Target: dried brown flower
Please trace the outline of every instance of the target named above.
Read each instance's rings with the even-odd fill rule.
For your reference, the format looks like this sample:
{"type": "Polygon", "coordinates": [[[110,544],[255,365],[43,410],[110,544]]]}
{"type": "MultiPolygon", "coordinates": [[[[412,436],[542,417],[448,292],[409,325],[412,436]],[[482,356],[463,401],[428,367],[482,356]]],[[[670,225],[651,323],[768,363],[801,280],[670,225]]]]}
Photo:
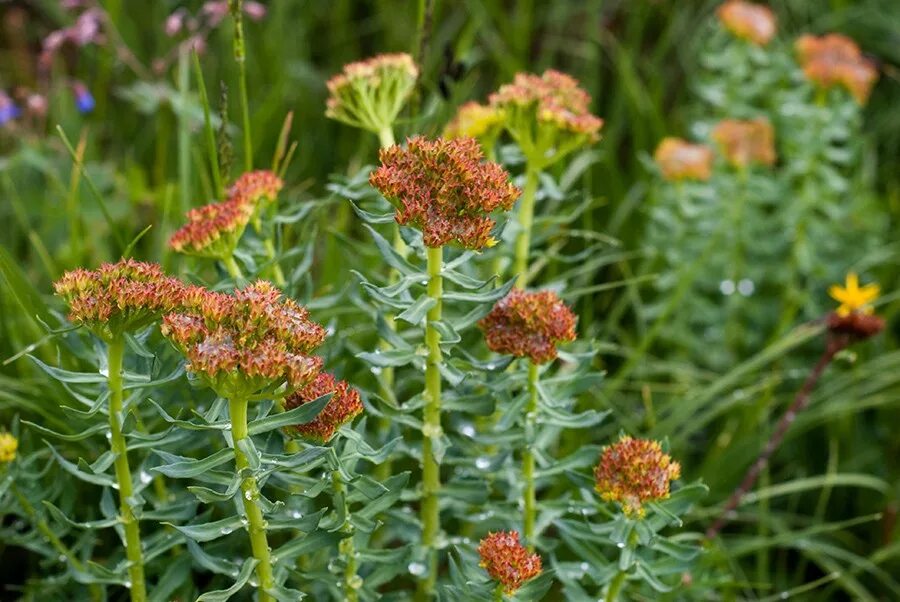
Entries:
{"type": "Polygon", "coordinates": [[[654,158],[665,179],[671,181],[691,180],[706,181],[711,177],[712,170],[713,154],[711,149],[704,145],[692,144],[680,138],[666,137],[659,144],[654,154],[654,158]]]}
{"type": "Polygon", "coordinates": [[[756,45],[763,46],[769,43],[776,33],[776,18],[770,7],[740,0],[729,0],[717,8],[717,14],[723,26],[737,37],[751,42],[756,45]]]}
{"type": "Polygon", "coordinates": [[[841,86],[848,90],[859,104],[865,104],[878,77],[878,72],[875,64],[864,57],[856,43],[851,39],[840,34],[827,34],[822,36],[803,35],[796,41],[795,46],[799,61],[805,75],[811,82],[823,89],[841,86]]]}
{"type": "Polygon", "coordinates": [[[774,129],[768,120],[763,117],[751,120],[742,120],[726,119],[721,121],[714,127],[711,136],[728,162],[735,167],[744,168],[754,164],[773,165],[777,158],[774,143],[774,129]]]}
{"type": "Polygon", "coordinates": [[[620,504],[625,515],[641,517],[645,514],[644,503],[668,498],[671,481],[680,477],[680,465],[663,452],[659,443],[655,441],[624,436],[616,443],[604,448],[599,462],[594,471],[597,491],[605,501],[612,501],[620,504]]]}
{"type": "Polygon", "coordinates": [[[516,531],[502,532],[490,533],[480,541],[478,552],[481,559],[480,566],[486,569],[490,577],[502,584],[504,589],[509,595],[517,590],[527,581],[539,575],[542,570],[542,562],[539,554],[531,553],[519,542],[519,536],[516,531]]]}
{"type": "Polygon", "coordinates": [[[333,394],[327,404],[314,420],[308,423],[290,426],[286,430],[291,433],[295,433],[316,443],[323,444],[329,441],[340,427],[351,421],[362,412],[364,408],[358,392],[350,387],[345,381],[338,381],[330,374],[321,372],[312,383],[290,395],[285,400],[285,408],[289,410],[313,401],[327,394],[333,394]]]}
{"type": "Polygon", "coordinates": [[[496,303],[490,313],[479,321],[478,326],[483,330],[488,347],[493,351],[518,357],[528,357],[537,364],[551,361],[557,357],[557,347],[558,343],[575,341],[575,332],[576,316],[553,291],[527,292],[514,288],[508,295],[496,303]]]}

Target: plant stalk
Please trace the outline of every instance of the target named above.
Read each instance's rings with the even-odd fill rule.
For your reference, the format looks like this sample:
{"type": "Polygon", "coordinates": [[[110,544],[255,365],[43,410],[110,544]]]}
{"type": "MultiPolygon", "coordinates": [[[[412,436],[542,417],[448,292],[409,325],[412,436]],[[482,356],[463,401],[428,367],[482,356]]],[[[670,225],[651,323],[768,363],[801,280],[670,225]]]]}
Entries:
{"type": "Polygon", "coordinates": [[[249,108],[246,72],[246,59],[245,42],[243,28],[243,13],[242,0],[229,0],[229,7],[234,24],[233,50],[235,60],[238,66],[239,74],[239,92],[241,108],[243,135],[244,167],[247,172],[252,171],[252,149],[249,108]]]}
{"type": "Polygon", "coordinates": [[[523,452],[524,509],[524,538],[529,551],[535,550],[536,493],[534,473],[535,465],[535,460],[533,448],[535,441],[536,422],[538,409],[538,390],[539,368],[535,362],[529,360],[528,367],[528,400],[525,410],[525,448],[523,452]]]}
{"type": "Polygon", "coordinates": [[[231,254],[226,257],[222,259],[222,261],[232,279],[237,280],[243,279],[243,275],[242,271],[239,266],[235,260],[233,255],[231,254]]]}
{"type": "Polygon", "coordinates": [[[108,342],[108,383],[110,392],[109,409],[110,440],[111,450],[115,458],[114,463],[120,502],[120,518],[125,536],[126,556],[129,562],[130,596],[132,602],[144,602],[146,598],[146,590],[141,542],[138,522],[135,517],[129,500],[133,495],[133,486],[130,467],[128,462],[126,441],[122,431],[123,418],[123,388],[122,375],[124,351],[124,339],[120,336],[108,342]]]}
{"type": "Polygon", "coordinates": [[[361,581],[357,573],[357,563],[354,546],[353,533],[353,528],[350,518],[349,506],[346,499],[347,492],[340,471],[335,469],[332,473],[332,481],[335,507],[341,505],[344,517],[344,522],[340,530],[351,535],[340,541],[339,552],[345,564],[344,575],[344,602],[358,602],[358,589],[361,581]]]}
{"type": "Polygon", "coordinates": [[[812,391],[826,368],[837,353],[846,348],[849,343],[848,338],[831,336],[828,341],[826,348],[796,395],[794,400],[780,420],[760,455],[748,471],[741,483],[731,496],[717,519],[706,533],[706,539],[714,539],[730,518],[730,514],[740,503],[742,499],[754,484],[762,471],[768,464],[769,460],[782,443],[790,427],[800,412],[808,405],[812,391]]]}
{"type": "Polygon", "coordinates": [[[229,414],[231,419],[236,471],[239,473],[247,471],[247,475],[242,479],[243,505],[248,523],[247,527],[253,555],[258,562],[256,570],[259,581],[258,602],[270,602],[274,600],[268,592],[274,585],[274,579],[270,553],[266,532],[266,524],[257,501],[259,493],[256,477],[249,470],[249,463],[239,444],[248,438],[248,424],[247,420],[248,404],[247,399],[229,399],[229,414]]]}
{"type": "Polygon", "coordinates": [[[516,286],[524,289],[528,281],[529,258],[536,192],[537,192],[539,171],[534,167],[531,161],[526,164],[525,183],[521,199],[518,215],[520,230],[516,237],[515,246],[514,271],[516,278],[516,286]]]}
{"type": "Polygon", "coordinates": [[[427,295],[437,303],[427,312],[426,323],[425,340],[428,351],[425,375],[425,401],[422,432],[423,437],[422,450],[423,479],[422,486],[421,519],[423,530],[422,542],[428,553],[428,565],[426,575],[418,583],[417,600],[427,600],[433,597],[437,574],[437,550],[435,544],[440,528],[439,503],[440,478],[439,465],[434,456],[434,442],[442,436],[440,411],[441,399],[441,382],[440,367],[442,360],[440,345],[440,336],[433,324],[441,319],[442,311],[442,247],[433,248],[427,247],[427,262],[428,276],[427,295]]]}
{"type": "Polygon", "coordinates": [[[615,576],[610,584],[605,597],[605,602],[615,602],[617,599],[627,576],[627,571],[619,571],[615,576]]]}
{"type": "Polygon", "coordinates": [[[493,595],[493,602],[503,602],[504,598],[504,587],[502,583],[498,583],[494,590],[493,595]]]}

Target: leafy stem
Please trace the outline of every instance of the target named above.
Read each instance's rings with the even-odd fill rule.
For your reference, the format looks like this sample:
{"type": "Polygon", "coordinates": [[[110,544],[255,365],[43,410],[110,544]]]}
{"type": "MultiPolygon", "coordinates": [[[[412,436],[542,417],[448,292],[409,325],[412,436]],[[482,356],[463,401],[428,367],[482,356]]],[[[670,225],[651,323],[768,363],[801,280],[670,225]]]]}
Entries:
{"type": "Polygon", "coordinates": [[[528,161],[525,174],[525,183],[518,212],[518,217],[520,229],[516,237],[515,246],[514,272],[517,278],[516,285],[520,288],[527,286],[529,257],[535,200],[538,184],[539,171],[532,161],[528,161]]]}
{"type": "Polygon", "coordinates": [[[231,420],[236,472],[246,474],[241,483],[244,510],[248,522],[247,526],[253,555],[258,562],[256,569],[259,580],[258,602],[272,602],[273,598],[268,593],[274,586],[273,570],[266,532],[266,524],[257,501],[259,492],[257,480],[250,470],[250,464],[242,448],[242,442],[248,439],[248,423],[247,419],[248,403],[247,399],[229,399],[229,414],[231,420]]]}
{"type": "Polygon", "coordinates": [[[538,391],[539,367],[534,361],[528,361],[528,384],[527,388],[528,400],[525,410],[525,446],[523,454],[524,508],[524,538],[529,551],[534,551],[535,545],[536,496],[534,475],[535,459],[533,450],[535,435],[535,430],[538,407],[538,391]]]}
{"type": "Polygon", "coordinates": [[[134,515],[130,499],[134,496],[130,466],[128,461],[126,441],[122,431],[123,415],[123,388],[122,375],[124,351],[124,337],[118,336],[108,342],[108,383],[110,392],[109,409],[110,443],[113,455],[120,502],[120,518],[125,536],[126,554],[129,563],[130,593],[132,602],[142,602],[146,600],[146,590],[141,542],[138,522],[134,515]]]}
{"type": "Polygon", "coordinates": [[[225,267],[229,274],[235,281],[243,279],[243,273],[239,266],[235,260],[233,254],[229,254],[229,255],[223,258],[222,261],[225,267]]]}
{"type": "Polygon", "coordinates": [[[417,599],[423,600],[432,597],[437,575],[437,558],[436,541],[440,526],[439,508],[440,468],[434,452],[434,442],[441,437],[441,421],[440,417],[441,395],[441,380],[440,367],[442,360],[440,345],[440,334],[433,324],[441,320],[442,310],[441,304],[442,294],[442,247],[433,248],[427,247],[427,264],[428,274],[427,295],[436,302],[427,313],[426,323],[425,340],[428,351],[425,376],[425,401],[422,432],[423,436],[422,451],[423,482],[422,489],[421,518],[423,529],[422,543],[428,554],[428,570],[418,585],[417,599]]]}
{"type": "Polygon", "coordinates": [[[332,475],[332,483],[335,508],[339,509],[344,518],[341,530],[350,535],[340,541],[339,552],[344,562],[344,601],[349,602],[356,602],[358,598],[358,589],[361,581],[357,573],[357,563],[353,537],[353,526],[351,522],[346,488],[340,470],[333,470],[332,475]]]}

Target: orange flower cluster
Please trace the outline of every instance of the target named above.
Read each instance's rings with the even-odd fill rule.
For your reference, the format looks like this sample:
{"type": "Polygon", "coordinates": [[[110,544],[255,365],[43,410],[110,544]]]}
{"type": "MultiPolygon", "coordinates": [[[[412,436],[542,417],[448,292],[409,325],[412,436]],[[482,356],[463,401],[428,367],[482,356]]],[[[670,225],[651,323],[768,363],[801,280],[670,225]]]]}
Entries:
{"type": "Polygon", "coordinates": [[[238,398],[274,391],[285,384],[289,392],[308,384],[321,371],[322,359],[308,355],[325,340],[325,329],[311,320],[308,311],[291,299],[282,299],[280,291],[268,282],[260,281],[244,289],[228,294],[213,292],[194,286],[185,293],[181,309],[164,317],[161,331],[188,359],[188,370],[202,377],[221,397],[238,398]]]}
{"type": "Polygon", "coordinates": [[[265,169],[242,174],[230,189],[228,197],[225,201],[212,203],[189,211],[187,215],[188,223],[173,234],[169,241],[170,247],[179,252],[217,259],[224,259],[233,253],[249,221],[254,218],[265,204],[273,201],[283,186],[283,181],[272,172],[265,169]]]}
{"type": "Polygon", "coordinates": [[[865,104],[878,77],[878,73],[874,64],[863,56],[857,44],[848,37],[838,34],[828,34],[821,36],[803,35],[796,41],[795,46],[800,64],[807,79],[823,89],[841,86],[848,90],[859,104],[865,104]]]}
{"type": "Polygon", "coordinates": [[[751,120],[744,120],[726,119],[719,122],[713,129],[711,136],[729,163],[738,168],[744,168],[755,163],[766,165],[773,165],[777,158],[774,143],[774,129],[768,120],[763,117],[751,120]]]}
{"type": "Polygon", "coordinates": [[[401,225],[412,225],[422,231],[425,245],[435,248],[452,242],[469,249],[478,249],[495,244],[490,232],[495,224],[489,214],[497,209],[510,210],[521,191],[510,183],[508,174],[499,164],[483,161],[483,154],[477,142],[471,138],[427,140],[421,136],[408,140],[407,147],[394,146],[380,150],[381,166],[370,174],[370,184],[381,192],[397,208],[396,221],[401,225]]]}
{"type": "Polygon", "coordinates": [[[589,94],[581,88],[577,80],[566,74],[553,70],[547,70],[541,75],[522,73],[516,74],[512,83],[501,86],[499,90],[488,98],[491,106],[507,111],[525,107],[533,107],[536,112],[535,117],[540,122],[550,124],[559,129],[586,136],[591,143],[599,140],[599,132],[603,124],[603,120],[591,114],[589,108],[591,99],[589,94]]]}
{"type": "Polygon", "coordinates": [[[661,141],[654,154],[654,158],[665,179],[671,181],[693,180],[706,181],[710,179],[712,171],[713,153],[706,145],[692,144],[680,138],[666,137],[661,141]]]}
{"type": "Polygon", "coordinates": [[[328,394],[333,394],[327,404],[314,420],[308,423],[290,426],[286,430],[291,433],[295,433],[316,443],[322,444],[327,443],[341,426],[351,421],[362,412],[364,408],[358,392],[350,387],[345,381],[338,381],[330,374],[321,372],[312,383],[290,395],[285,399],[284,403],[287,410],[293,409],[328,394]]]}
{"type": "Polygon", "coordinates": [[[341,73],[331,78],[326,84],[330,94],[326,104],[326,116],[353,126],[377,132],[391,125],[396,118],[413,89],[419,74],[418,68],[410,55],[403,53],[377,55],[369,59],[345,65],[341,73]]]}
{"type": "Polygon", "coordinates": [[[487,346],[493,351],[518,357],[529,357],[533,363],[539,364],[551,361],[557,357],[557,343],[575,341],[575,332],[576,316],[553,291],[527,292],[514,288],[506,297],[497,302],[492,310],[477,323],[484,332],[487,346]]]}
{"type": "Polygon", "coordinates": [[[506,593],[511,594],[517,590],[527,581],[539,575],[542,571],[542,560],[538,554],[528,552],[526,548],[519,542],[519,536],[516,531],[490,533],[480,541],[478,552],[481,559],[480,566],[486,569],[490,577],[502,584],[506,593]]]}
{"type": "Polygon", "coordinates": [[[766,6],[740,0],[729,0],[717,8],[718,18],[724,27],[737,37],[748,41],[760,46],[766,45],[774,36],[776,32],[776,19],[771,9],[766,6]]]}
{"type": "Polygon", "coordinates": [[[605,501],[613,501],[620,504],[625,515],[641,517],[645,514],[644,503],[669,498],[670,482],[680,477],[680,465],[663,452],[659,443],[655,441],[622,436],[619,442],[604,448],[599,462],[594,471],[597,491],[605,501]]]}
{"type": "Polygon", "coordinates": [[[126,332],[132,332],[148,325],[165,313],[179,307],[185,293],[185,287],[179,280],[166,276],[158,265],[140,262],[130,259],[123,259],[115,263],[106,263],[93,271],[78,269],[67,272],[54,284],[55,292],[66,300],[70,307],[69,320],[74,323],[83,325],[105,340],[111,340],[126,332]]]}

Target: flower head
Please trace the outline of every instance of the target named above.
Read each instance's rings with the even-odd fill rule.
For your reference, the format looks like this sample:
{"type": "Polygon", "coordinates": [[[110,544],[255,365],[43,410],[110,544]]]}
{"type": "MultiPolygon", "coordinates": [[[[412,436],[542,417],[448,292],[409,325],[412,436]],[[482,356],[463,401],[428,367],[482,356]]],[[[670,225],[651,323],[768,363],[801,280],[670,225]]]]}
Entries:
{"type": "Polygon", "coordinates": [[[225,201],[212,203],[189,211],[186,215],[188,222],[170,237],[169,246],[178,252],[217,259],[223,259],[232,255],[247,225],[254,213],[256,207],[243,201],[242,197],[232,197],[225,201]]]}
{"type": "Polygon", "coordinates": [[[557,357],[557,344],[575,340],[576,315],[552,291],[528,292],[514,288],[507,296],[496,303],[494,307],[478,324],[484,332],[487,345],[493,351],[518,357],[528,357],[537,364],[551,361],[557,357]]]}
{"type": "Polygon", "coordinates": [[[489,97],[490,106],[503,111],[506,128],[528,158],[545,166],[578,148],[599,141],[603,120],[590,113],[590,95],[580,87],[577,80],[566,74],[553,70],[549,70],[540,75],[517,73],[512,83],[501,86],[498,91],[489,97]]]}
{"type": "Polygon", "coordinates": [[[0,464],[10,463],[15,459],[18,447],[18,440],[12,434],[5,432],[0,432],[0,464]]]}
{"type": "Polygon", "coordinates": [[[878,73],[874,64],[863,56],[859,48],[853,40],[840,34],[828,34],[821,36],[803,35],[796,41],[795,46],[799,61],[806,78],[821,88],[845,87],[859,104],[865,104],[878,77],[878,73]]]}
{"type": "Polygon", "coordinates": [[[763,117],[751,120],[744,120],[726,119],[719,122],[713,129],[711,136],[728,162],[735,167],[743,168],[756,163],[767,165],[771,165],[775,163],[777,157],[774,145],[774,129],[768,120],[763,117]]]}
{"type": "Polygon", "coordinates": [[[510,210],[520,191],[509,182],[509,174],[497,163],[483,161],[483,154],[477,142],[470,138],[428,140],[422,137],[409,139],[406,148],[395,146],[381,150],[380,157],[382,165],[371,174],[369,182],[397,207],[396,220],[401,225],[409,224],[422,231],[425,244],[430,247],[439,247],[452,242],[469,249],[479,249],[493,244],[491,231],[495,224],[489,214],[497,209],[510,210]]]}
{"type": "Polygon", "coordinates": [[[654,154],[654,158],[665,179],[671,181],[692,180],[707,181],[711,176],[713,154],[711,149],[705,145],[693,144],[679,138],[667,137],[660,142],[654,154]]]}
{"type": "Polygon", "coordinates": [[[0,90],[0,126],[4,125],[9,122],[17,118],[21,115],[21,110],[15,103],[6,93],[0,90]]]}
{"type": "Polygon", "coordinates": [[[309,355],[325,340],[325,329],[311,320],[306,309],[290,299],[282,299],[280,291],[268,282],[259,281],[230,295],[193,287],[186,291],[180,309],[164,317],[161,331],[188,359],[188,370],[199,376],[222,397],[235,398],[273,392],[285,386],[288,393],[311,382],[321,369],[322,359],[309,355]]]}
{"type": "Polygon", "coordinates": [[[410,55],[403,53],[377,55],[369,59],[345,65],[341,73],[331,78],[326,84],[330,94],[327,101],[326,116],[353,126],[377,133],[391,126],[413,90],[419,74],[418,68],[410,55]]]}
{"type": "Polygon", "coordinates": [[[358,392],[350,387],[345,381],[338,381],[330,374],[321,372],[312,383],[290,395],[285,400],[285,408],[289,410],[313,401],[328,394],[332,395],[327,404],[314,420],[308,423],[289,426],[287,430],[319,444],[323,444],[329,441],[341,426],[351,421],[362,412],[364,408],[358,392]]]}
{"type": "Polygon", "coordinates": [[[450,139],[466,137],[476,138],[486,148],[492,148],[502,130],[504,120],[503,113],[493,106],[485,105],[472,101],[464,104],[459,107],[454,117],[444,129],[443,136],[450,139]]]}
{"type": "Polygon", "coordinates": [[[490,533],[480,541],[478,552],[481,559],[480,566],[486,569],[490,577],[502,584],[507,594],[512,594],[517,590],[527,581],[539,575],[542,570],[542,562],[539,554],[531,553],[519,542],[519,535],[515,531],[490,533]]]}
{"type": "Polygon", "coordinates": [[[774,37],[776,30],[776,19],[771,9],[766,6],[740,0],[729,0],[717,8],[718,17],[723,26],[735,36],[760,46],[764,46],[774,37]]]}
{"type": "Polygon", "coordinates": [[[257,170],[242,174],[235,182],[229,190],[229,199],[238,199],[242,202],[255,206],[273,202],[283,187],[283,180],[270,170],[257,170]]]}
{"type": "Polygon", "coordinates": [[[96,104],[94,98],[85,84],[79,81],[72,82],[72,88],[75,99],[77,109],[84,114],[92,112],[96,104]]]}
{"type": "Polygon", "coordinates": [[[879,285],[873,283],[860,287],[858,277],[856,273],[851,272],[847,274],[844,286],[832,285],[829,289],[829,295],[841,304],[835,312],[843,317],[855,312],[868,314],[872,312],[871,302],[878,298],[880,291],[879,285]]]}
{"type": "Polygon", "coordinates": [[[594,471],[597,491],[605,501],[612,501],[620,504],[625,515],[641,517],[645,514],[643,503],[669,498],[670,481],[680,478],[680,465],[663,452],[659,443],[651,440],[639,439],[624,436],[616,443],[604,448],[599,462],[594,471]]]}
{"type": "Polygon", "coordinates": [[[166,276],[158,265],[124,259],[112,264],[106,263],[93,271],[78,269],[67,272],[54,284],[55,292],[66,300],[70,307],[69,320],[77,324],[83,325],[105,340],[109,340],[127,332],[132,332],[148,325],[165,313],[171,311],[180,305],[185,292],[185,286],[179,280],[166,276]]]}

